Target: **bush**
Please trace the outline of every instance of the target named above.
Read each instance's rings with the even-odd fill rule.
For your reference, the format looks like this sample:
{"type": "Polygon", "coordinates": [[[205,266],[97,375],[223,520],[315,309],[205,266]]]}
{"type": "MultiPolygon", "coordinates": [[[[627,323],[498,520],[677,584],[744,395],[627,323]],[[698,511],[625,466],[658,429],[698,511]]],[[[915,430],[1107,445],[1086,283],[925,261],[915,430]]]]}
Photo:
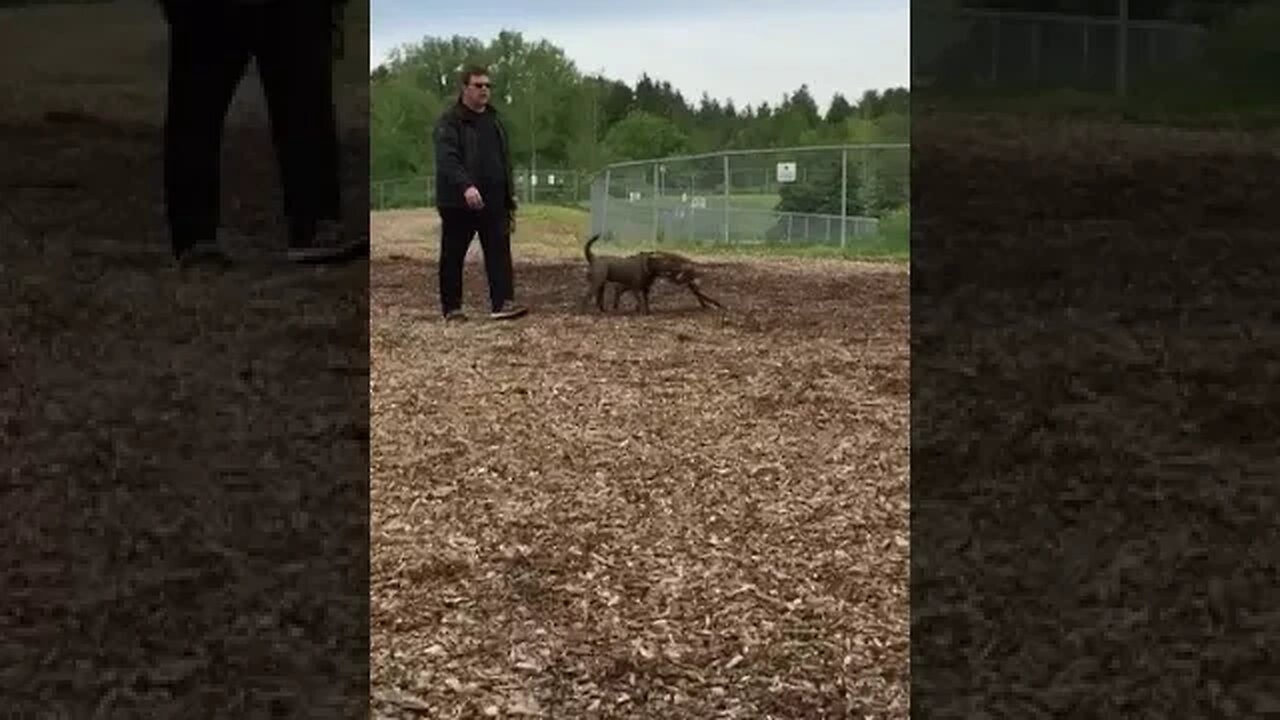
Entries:
{"type": "Polygon", "coordinates": [[[1280,75],[1280,44],[1276,43],[1280,35],[1280,8],[1261,4],[1238,10],[1214,28],[1208,36],[1205,49],[1207,64],[1214,74],[1218,83],[1235,94],[1272,102],[1280,98],[1280,86],[1275,81],[1280,75]]]}
{"type": "MultiPolygon", "coordinates": [[[[876,153],[873,157],[870,171],[865,177],[862,165],[851,155],[847,178],[846,213],[851,216],[882,218],[906,205],[909,201],[906,163],[898,163],[896,155],[889,153],[876,153]]],[[[841,212],[841,169],[839,156],[810,165],[804,181],[783,185],[779,193],[780,199],[775,209],[780,212],[839,216],[841,212]]],[[[788,220],[784,215],[766,234],[766,240],[782,240],[788,237],[788,220]]]]}

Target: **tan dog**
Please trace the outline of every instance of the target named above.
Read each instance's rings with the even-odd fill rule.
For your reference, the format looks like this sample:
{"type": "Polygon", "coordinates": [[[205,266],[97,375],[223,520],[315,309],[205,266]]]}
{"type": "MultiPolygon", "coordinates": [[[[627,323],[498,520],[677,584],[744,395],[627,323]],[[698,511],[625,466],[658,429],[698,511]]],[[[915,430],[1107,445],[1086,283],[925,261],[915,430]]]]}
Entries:
{"type": "Polygon", "coordinates": [[[618,300],[623,292],[631,292],[637,297],[639,309],[645,313],[649,313],[648,296],[651,288],[657,277],[651,259],[643,254],[625,257],[607,256],[596,256],[592,251],[592,246],[601,236],[597,233],[589,238],[584,247],[584,255],[588,264],[588,291],[579,304],[580,310],[585,308],[587,302],[594,294],[598,310],[604,311],[604,293],[607,286],[614,283],[618,288],[615,295],[614,310],[618,308],[618,300]]]}
{"type": "MultiPolygon", "coordinates": [[[[708,295],[701,289],[700,282],[702,275],[700,268],[690,259],[675,253],[660,251],[646,251],[627,258],[647,261],[648,270],[656,278],[662,278],[672,283],[686,287],[697,299],[702,308],[713,306],[720,309],[725,309],[721,303],[708,295]]],[[[614,297],[614,310],[618,308],[622,293],[620,290],[614,297]]],[[[647,312],[648,288],[646,287],[643,294],[645,311],[647,312]]],[[[652,285],[652,279],[648,284],[652,285]]]]}

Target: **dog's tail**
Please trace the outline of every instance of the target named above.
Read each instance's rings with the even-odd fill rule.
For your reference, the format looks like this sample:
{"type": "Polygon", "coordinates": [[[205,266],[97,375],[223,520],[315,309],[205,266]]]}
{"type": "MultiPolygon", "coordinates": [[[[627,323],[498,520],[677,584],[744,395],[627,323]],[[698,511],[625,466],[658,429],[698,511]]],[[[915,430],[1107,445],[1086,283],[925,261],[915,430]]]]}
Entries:
{"type": "Polygon", "coordinates": [[[601,235],[599,232],[589,237],[584,246],[584,255],[587,262],[589,264],[593,263],[594,259],[594,254],[592,251],[593,244],[600,239],[601,235]]]}

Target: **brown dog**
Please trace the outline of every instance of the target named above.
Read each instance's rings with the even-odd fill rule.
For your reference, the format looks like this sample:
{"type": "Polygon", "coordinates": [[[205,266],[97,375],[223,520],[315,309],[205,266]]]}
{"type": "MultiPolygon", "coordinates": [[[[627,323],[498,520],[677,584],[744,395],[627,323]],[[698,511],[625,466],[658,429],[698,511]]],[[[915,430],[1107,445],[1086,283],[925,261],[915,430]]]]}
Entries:
{"type": "MultiPolygon", "coordinates": [[[[700,268],[690,259],[675,253],[660,251],[645,251],[627,259],[646,259],[649,271],[657,278],[662,278],[672,283],[686,287],[697,299],[702,308],[713,306],[720,309],[724,307],[720,302],[709,296],[701,289],[700,282],[702,275],[700,268]]],[[[622,293],[620,290],[614,297],[614,310],[618,308],[622,293]]],[[[644,306],[647,313],[648,287],[643,290],[644,306]]]]}
{"type": "Polygon", "coordinates": [[[592,250],[592,246],[601,236],[597,233],[589,238],[584,247],[584,255],[588,264],[588,290],[579,304],[580,309],[584,309],[588,300],[594,295],[598,309],[604,311],[604,293],[607,286],[613,284],[617,286],[614,304],[614,310],[618,308],[618,300],[623,292],[630,292],[636,296],[640,310],[645,313],[649,312],[648,295],[657,276],[650,258],[643,254],[625,257],[607,256],[596,256],[592,250]]]}

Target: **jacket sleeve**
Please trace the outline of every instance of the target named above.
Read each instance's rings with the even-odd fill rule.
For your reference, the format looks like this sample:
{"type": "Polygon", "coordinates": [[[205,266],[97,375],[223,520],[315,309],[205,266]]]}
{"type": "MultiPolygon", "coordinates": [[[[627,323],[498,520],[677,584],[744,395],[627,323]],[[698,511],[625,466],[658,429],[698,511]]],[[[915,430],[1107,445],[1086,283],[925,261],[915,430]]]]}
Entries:
{"type": "MultiPolygon", "coordinates": [[[[505,199],[510,213],[514,213],[518,208],[518,202],[515,196],[515,177],[511,154],[509,146],[504,139],[503,147],[504,151],[503,161],[507,171],[507,196],[505,199]]],[[[504,138],[509,137],[506,132],[505,124],[502,125],[502,133],[504,138]]],[[[501,118],[499,122],[501,125],[501,118]]]]}
{"type": "Polygon", "coordinates": [[[459,135],[454,126],[442,117],[435,126],[433,135],[435,159],[437,170],[460,187],[464,189],[474,184],[465,167],[462,154],[459,135]]]}

